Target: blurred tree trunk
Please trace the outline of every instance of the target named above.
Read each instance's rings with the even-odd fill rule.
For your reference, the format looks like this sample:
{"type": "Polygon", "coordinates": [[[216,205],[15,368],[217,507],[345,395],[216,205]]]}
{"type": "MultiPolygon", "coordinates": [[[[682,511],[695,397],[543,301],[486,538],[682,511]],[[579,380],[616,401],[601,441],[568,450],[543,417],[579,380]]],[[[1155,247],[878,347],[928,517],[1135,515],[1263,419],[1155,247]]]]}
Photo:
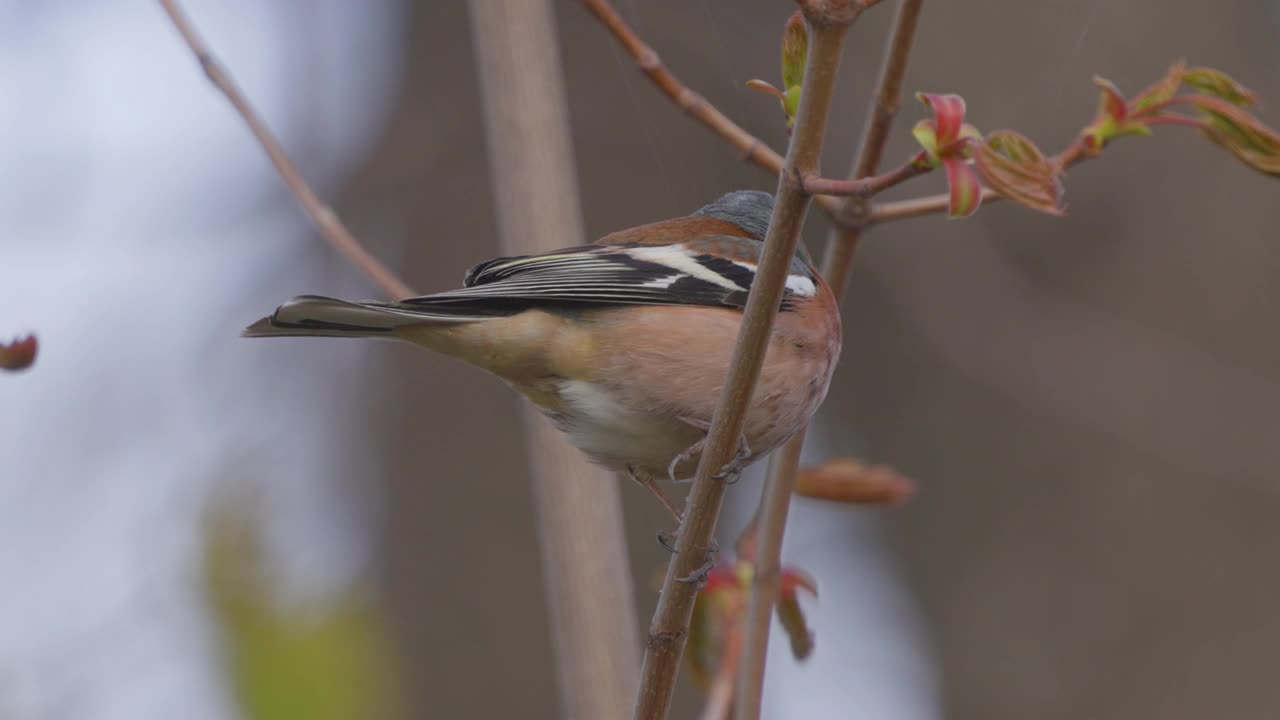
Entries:
{"type": "MultiPolygon", "coordinates": [[[[544,418],[526,404],[523,409],[558,678],[565,717],[592,720],[628,717],[636,674],[636,621],[618,489],[614,478],[588,464],[544,418]]],[[[490,151],[490,164],[503,251],[512,254],[529,254],[584,242],[554,20],[547,0],[472,0],[470,6],[490,151]]]]}

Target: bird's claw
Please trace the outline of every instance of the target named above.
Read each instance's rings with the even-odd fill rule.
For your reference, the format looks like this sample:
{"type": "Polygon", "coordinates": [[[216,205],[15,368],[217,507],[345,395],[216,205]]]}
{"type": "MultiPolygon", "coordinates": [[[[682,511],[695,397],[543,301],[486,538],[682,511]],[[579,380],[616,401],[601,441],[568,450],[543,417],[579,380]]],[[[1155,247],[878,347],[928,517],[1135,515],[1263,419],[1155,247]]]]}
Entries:
{"type": "MultiPolygon", "coordinates": [[[[656,533],[657,542],[664,548],[672,553],[678,552],[676,545],[678,538],[679,528],[668,530],[661,530],[656,533]]],[[[714,555],[720,552],[720,548],[717,541],[714,538],[709,541],[707,552],[714,555]]]]}
{"type": "Polygon", "coordinates": [[[685,577],[675,578],[678,582],[698,585],[697,589],[701,590],[706,584],[708,576],[715,565],[715,561],[712,557],[708,557],[708,559],[697,569],[685,577]]]}
{"type": "Polygon", "coordinates": [[[734,458],[717,472],[712,475],[713,480],[725,481],[729,484],[735,483],[745,467],[747,461],[752,455],[744,433],[739,438],[737,449],[734,458]]]}

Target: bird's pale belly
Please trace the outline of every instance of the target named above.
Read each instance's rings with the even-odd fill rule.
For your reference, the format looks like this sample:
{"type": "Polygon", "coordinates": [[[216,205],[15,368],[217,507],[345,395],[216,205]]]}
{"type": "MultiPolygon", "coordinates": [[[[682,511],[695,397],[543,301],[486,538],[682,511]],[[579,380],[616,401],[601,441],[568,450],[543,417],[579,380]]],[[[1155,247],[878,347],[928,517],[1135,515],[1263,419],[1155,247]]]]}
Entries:
{"type": "Polygon", "coordinates": [[[666,475],[668,466],[675,457],[698,442],[704,433],[694,425],[642,409],[632,407],[624,402],[621,394],[604,385],[582,380],[562,380],[558,384],[560,411],[551,415],[574,445],[587,455],[592,461],[616,471],[627,471],[628,465],[659,477],[666,475]]]}
{"type": "MultiPolygon", "coordinates": [[[[558,380],[554,391],[557,401],[554,408],[534,402],[592,462],[618,472],[633,471],[660,479],[667,478],[672,461],[683,454],[684,458],[673,468],[676,480],[691,480],[701,455],[694,447],[705,437],[708,418],[679,418],[655,409],[637,408],[626,402],[626,394],[601,384],[580,380],[558,380]]],[[[744,434],[750,453],[748,463],[773,450],[796,432],[820,402],[826,390],[824,381],[819,392],[804,394],[787,393],[792,407],[778,406],[779,398],[767,395],[761,400],[771,411],[753,413],[744,434]]]]}
{"type": "MultiPolygon", "coordinates": [[[[511,383],[545,413],[594,462],[617,471],[631,471],[657,479],[665,479],[672,461],[682,456],[673,474],[676,479],[692,478],[701,455],[696,446],[703,439],[716,406],[742,316],[729,310],[719,314],[702,308],[657,307],[601,310],[578,321],[592,332],[564,335],[547,374],[511,383]],[[647,340],[661,337],[667,339],[660,343],[647,340]]],[[[777,330],[768,349],[743,429],[749,462],[773,450],[802,428],[825,396],[840,345],[838,320],[833,316],[826,327],[777,330]]]]}

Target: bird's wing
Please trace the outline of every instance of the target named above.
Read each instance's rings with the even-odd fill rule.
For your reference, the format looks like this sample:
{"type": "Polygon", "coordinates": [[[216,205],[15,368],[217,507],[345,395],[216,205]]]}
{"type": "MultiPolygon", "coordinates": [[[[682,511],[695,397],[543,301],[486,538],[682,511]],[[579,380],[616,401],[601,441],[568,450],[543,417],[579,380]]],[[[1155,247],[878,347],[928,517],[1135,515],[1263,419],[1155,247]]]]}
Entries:
{"type": "MultiPolygon", "coordinates": [[[[704,236],[667,244],[592,245],[565,249],[540,255],[499,258],[471,268],[461,289],[403,301],[403,305],[492,304],[494,308],[519,306],[528,307],[531,302],[716,306],[742,308],[755,276],[761,242],[733,236],[704,236]]],[[[788,280],[789,295],[812,295],[816,290],[813,275],[804,263],[797,261],[788,280]]]]}

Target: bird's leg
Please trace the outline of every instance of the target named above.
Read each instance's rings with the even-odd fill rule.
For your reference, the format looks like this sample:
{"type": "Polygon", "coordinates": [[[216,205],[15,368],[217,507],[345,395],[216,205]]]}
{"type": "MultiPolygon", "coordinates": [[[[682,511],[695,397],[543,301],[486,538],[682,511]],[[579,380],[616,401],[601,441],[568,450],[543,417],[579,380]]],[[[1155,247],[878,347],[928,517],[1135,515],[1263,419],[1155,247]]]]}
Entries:
{"type": "Polygon", "coordinates": [[[675,456],[669,464],[668,469],[668,478],[672,483],[679,482],[675,476],[676,470],[678,465],[693,458],[701,453],[705,445],[705,436],[675,456]]]}
{"type": "MultiPolygon", "coordinates": [[[[712,475],[712,479],[724,481],[732,477],[731,485],[741,473],[745,466],[745,461],[751,457],[751,453],[745,433],[740,433],[735,456],[728,464],[712,475]]],[[[705,446],[706,440],[705,436],[675,457],[668,469],[669,477],[674,481],[674,472],[677,464],[701,453],[705,446]]],[[[679,417],[681,421],[705,432],[709,432],[711,424],[707,421],[690,417],[679,417]]]]}
{"type": "Polygon", "coordinates": [[[628,465],[626,474],[635,482],[648,490],[675,519],[677,523],[681,522],[682,516],[679,510],[658,485],[655,479],[647,473],[643,473],[628,465]]]}

